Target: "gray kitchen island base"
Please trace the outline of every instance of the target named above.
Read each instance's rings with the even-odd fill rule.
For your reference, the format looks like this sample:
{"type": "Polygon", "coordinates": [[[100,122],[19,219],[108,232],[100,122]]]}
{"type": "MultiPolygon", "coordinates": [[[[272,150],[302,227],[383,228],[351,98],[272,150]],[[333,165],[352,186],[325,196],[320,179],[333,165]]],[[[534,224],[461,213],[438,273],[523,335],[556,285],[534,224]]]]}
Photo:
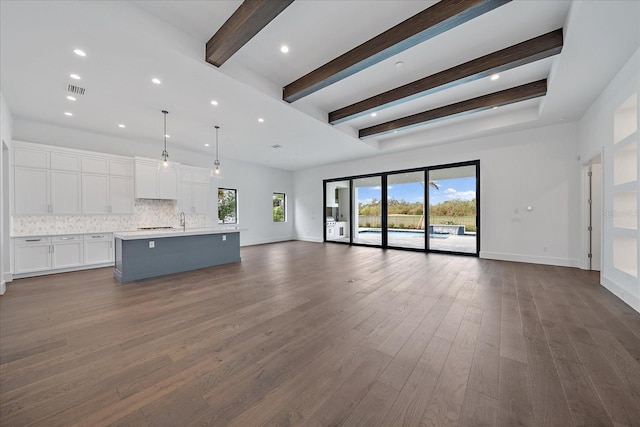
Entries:
{"type": "Polygon", "coordinates": [[[158,236],[145,238],[125,239],[115,236],[115,266],[114,277],[121,282],[128,282],[148,278],[193,270],[229,263],[240,262],[240,241],[239,232],[226,232],[215,234],[203,234],[160,237],[158,236]]]}

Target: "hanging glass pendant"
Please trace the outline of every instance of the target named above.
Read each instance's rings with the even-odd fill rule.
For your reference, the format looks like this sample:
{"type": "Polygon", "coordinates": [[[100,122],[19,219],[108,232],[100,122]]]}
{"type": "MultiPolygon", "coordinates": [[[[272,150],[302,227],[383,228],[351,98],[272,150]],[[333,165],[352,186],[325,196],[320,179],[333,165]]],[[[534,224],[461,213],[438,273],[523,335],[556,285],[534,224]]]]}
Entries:
{"type": "Polygon", "coordinates": [[[169,155],[167,149],[167,132],[166,127],[167,117],[168,111],[162,110],[164,117],[164,147],[160,157],[158,161],[158,172],[168,172],[172,170],[174,166],[173,163],[169,159],[169,155]]]}
{"type": "Polygon", "coordinates": [[[223,179],[222,174],[221,167],[221,163],[218,157],[219,143],[218,136],[218,132],[220,127],[216,125],[216,126],[213,127],[216,129],[216,156],[211,169],[210,176],[217,179],[223,179]]]}

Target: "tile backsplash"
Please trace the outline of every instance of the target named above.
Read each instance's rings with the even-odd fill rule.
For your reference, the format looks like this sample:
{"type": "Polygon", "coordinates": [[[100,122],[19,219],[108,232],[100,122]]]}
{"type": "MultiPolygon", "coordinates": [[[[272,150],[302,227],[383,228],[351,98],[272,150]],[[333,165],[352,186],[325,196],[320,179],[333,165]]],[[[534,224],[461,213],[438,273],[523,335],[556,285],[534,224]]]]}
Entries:
{"type": "MultiPolygon", "coordinates": [[[[130,215],[46,215],[12,216],[12,236],[64,234],[124,231],[135,230],[140,227],[167,226],[179,227],[180,221],[180,214],[177,210],[175,201],[165,200],[135,199],[134,214],[130,215]]],[[[190,228],[207,226],[207,215],[186,214],[186,226],[190,228]]]]}

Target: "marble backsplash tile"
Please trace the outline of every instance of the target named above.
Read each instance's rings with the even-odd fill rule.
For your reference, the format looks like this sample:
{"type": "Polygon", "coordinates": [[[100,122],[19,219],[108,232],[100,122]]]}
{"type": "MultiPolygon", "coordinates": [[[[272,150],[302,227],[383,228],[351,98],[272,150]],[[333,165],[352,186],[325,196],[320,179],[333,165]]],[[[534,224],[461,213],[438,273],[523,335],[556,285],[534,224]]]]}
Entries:
{"type": "MultiPolygon", "coordinates": [[[[135,230],[140,227],[167,226],[179,227],[180,221],[180,212],[177,212],[175,201],[161,200],[135,199],[134,214],[128,215],[46,215],[12,216],[12,236],[63,234],[102,232],[127,231],[135,230]]],[[[207,226],[207,215],[186,214],[186,224],[190,228],[207,226]]]]}

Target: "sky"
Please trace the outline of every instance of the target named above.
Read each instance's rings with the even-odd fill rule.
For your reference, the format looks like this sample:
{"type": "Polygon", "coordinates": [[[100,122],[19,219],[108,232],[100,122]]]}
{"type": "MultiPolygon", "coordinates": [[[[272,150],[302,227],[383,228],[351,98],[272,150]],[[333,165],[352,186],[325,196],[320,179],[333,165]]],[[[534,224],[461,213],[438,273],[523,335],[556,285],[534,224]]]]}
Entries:
{"type": "MultiPolygon", "coordinates": [[[[475,197],[476,183],[475,177],[459,178],[435,181],[440,189],[438,190],[431,188],[430,194],[431,204],[437,204],[449,200],[471,200],[475,197]]],[[[423,200],[423,183],[391,184],[388,189],[388,197],[406,201],[410,203],[423,200]]],[[[373,198],[381,199],[381,188],[379,187],[361,187],[358,192],[359,198],[358,203],[369,204],[373,198]]]]}

